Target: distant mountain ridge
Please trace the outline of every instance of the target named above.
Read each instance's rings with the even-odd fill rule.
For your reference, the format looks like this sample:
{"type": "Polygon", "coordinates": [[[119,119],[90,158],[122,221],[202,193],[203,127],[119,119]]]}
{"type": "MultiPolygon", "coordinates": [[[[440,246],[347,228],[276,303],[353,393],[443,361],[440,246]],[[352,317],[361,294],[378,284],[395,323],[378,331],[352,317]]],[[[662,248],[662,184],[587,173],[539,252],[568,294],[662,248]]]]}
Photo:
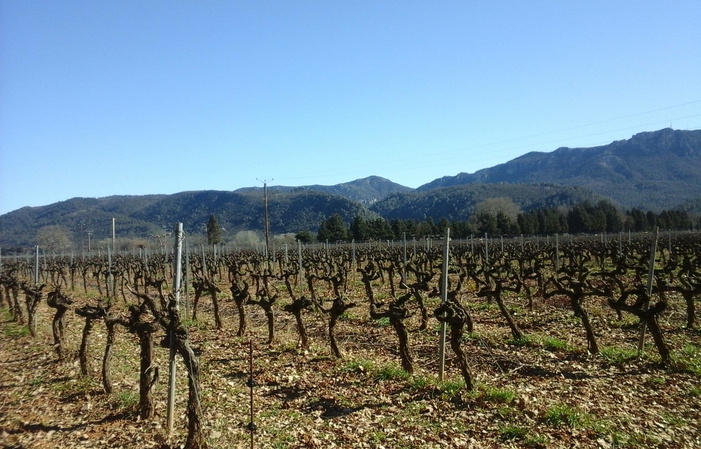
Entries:
{"type": "MultiPolygon", "coordinates": [[[[428,216],[434,219],[468,220],[478,203],[488,198],[507,197],[525,211],[542,207],[566,207],[585,200],[596,201],[605,198],[626,209],[637,207],[643,210],[681,209],[691,213],[701,214],[701,131],[664,130],[638,134],[629,139],[598,147],[582,149],[560,148],[550,153],[528,153],[509,162],[468,174],[444,177],[414,189],[374,176],[332,186],[311,185],[298,187],[272,186],[268,188],[270,231],[276,233],[316,230],[321,221],[338,212],[347,224],[356,216],[425,220],[428,216]]],[[[145,238],[169,231],[175,223],[182,222],[188,233],[202,233],[209,214],[215,214],[229,235],[240,230],[262,230],[264,213],[263,192],[260,186],[229,191],[202,191],[182,192],[170,195],[114,196],[103,198],[76,198],[40,207],[25,207],[0,216],[0,248],[35,245],[38,230],[46,226],[57,225],[66,228],[77,243],[90,231],[95,239],[111,236],[111,218],[116,218],[119,236],[145,238]]]]}
{"type": "MultiPolygon", "coordinates": [[[[287,192],[291,191],[308,190],[316,191],[339,196],[368,205],[376,202],[392,194],[413,191],[414,189],[398,184],[378,176],[371,176],[335,185],[314,185],[297,187],[279,186],[270,186],[269,191],[283,191],[287,192]]],[[[249,187],[236,190],[236,192],[244,192],[254,190],[263,190],[259,187],[249,187]]]]}
{"type": "Polygon", "coordinates": [[[446,176],[419,187],[417,191],[428,191],[436,188],[468,184],[525,183],[548,183],[582,187],[609,198],[628,209],[635,207],[647,210],[671,209],[684,202],[701,197],[701,130],[687,131],[667,129],[637,134],[630,139],[618,141],[602,146],[590,148],[560,148],[550,153],[531,152],[503,164],[477,171],[473,174],[461,173],[455,176],[446,176]]]}

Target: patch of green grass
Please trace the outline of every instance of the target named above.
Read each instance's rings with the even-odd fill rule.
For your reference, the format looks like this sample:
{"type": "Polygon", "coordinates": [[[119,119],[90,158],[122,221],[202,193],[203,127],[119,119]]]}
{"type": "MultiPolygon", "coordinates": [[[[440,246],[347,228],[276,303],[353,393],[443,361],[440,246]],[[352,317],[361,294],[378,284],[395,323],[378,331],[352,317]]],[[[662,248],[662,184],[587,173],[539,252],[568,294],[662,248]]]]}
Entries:
{"type": "Polygon", "coordinates": [[[557,404],[548,409],[545,414],[545,421],[554,426],[560,426],[564,425],[573,428],[582,427],[585,420],[583,412],[573,407],[563,404],[557,404]]]}
{"type": "Polygon", "coordinates": [[[92,378],[88,376],[81,375],[76,378],[61,382],[52,383],[54,390],[62,394],[72,395],[75,394],[88,394],[98,388],[98,380],[92,378]]]}
{"type": "Polygon", "coordinates": [[[374,372],[374,376],[379,380],[407,380],[412,376],[410,374],[400,367],[396,365],[391,364],[380,367],[374,372]]]}
{"type": "Polygon", "coordinates": [[[5,321],[11,321],[13,318],[13,316],[9,309],[7,309],[3,307],[4,308],[0,308],[0,320],[5,321]]]}
{"type": "Polygon", "coordinates": [[[441,396],[445,398],[452,397],[456,395],[466,387],[463,379],[450,379],[442,381],[442,382],[435,378],[423,376],[413,376],[407,380],[407,382],[409,387],[414,390],[419,390],[427,388],[432,388],[439,392],[441,396]]]}
{"type": "Polygon", "coordinates": [[[695,397],[701,397],[701,386],[693,386],[689,389],[688,393],[690,396],[695,397]]]}
{"type": "Polygon", "coordinates": [[[528,429],[526,427],[510,425],[502,426],[498,431],[499,435],[502,440],[523,440],[527,437],[528,433],[528,429]]]}
{"type": "Polygon", "coordinates": [[[408,381],[408,386],[413,390],[420,390],[434,385],[434,383],[428,378],[424,376],[412,376],[408,381]]]}
{"type": "Polygon", "coordinates": [[[375,321],[376,324],[382,327],[386,327],[391,325],[390,321],[388,317],[383,317],[376,320],[375,321]]]}
{"type": "Polygon", "coordinates": [[[483,302],[479,302],[474,305],[474,309],[480,311],[487,311],[491,310],[498,309],[498,304],[497,306],[496,302],[482,301],[483,302]]]}
{"type": "Polygon", "coordinates": [[[673,365],[677,370],[691,374],[697,377],[701,377],[701,347],[691,343],[686,343],[681,349],[678,354],[672,356],[673,365]]]}
{"type": "Polygon", "coordinates": [[[508,420],[513,417],[517,414],[517,410],[514,408],[507,405],[501,405],[496,409],[496,413],[501,419],[508,420]]]}
{"type": "Polygon", "coordinates": [[[652,377],[649,381],[649,383],[656,386],[660,386],[666,384],[667,380],[666,377],[662,376],[654,376],[656,377],[652,377]]]}
{"type": "Polygon", "coordinates": [[[612,364],[621,364],[625,362],[629,361],[637,357],[637,352],[635,349],[631,349],[616,347],[604,347],[600,349],[600,355],[607,361],[612,364]]]}
{"type": "Polygon", "coordinates": [[[510,309],[511,314],[515,316],[520,315],[524,310],[521,306],[517,305],[513,305],[510,309]]]}
{"type": "Polygon", "coordinates": [[[20,325],[15,323],[11,323],[6,327],[4,329],[4,333],[7,337],[16,338],[21,338],[26,336],[30,334],[29,327],[25,325],[20,325]]]}
{"type": "Polygon", "coordinates": [[[664,422],[671,426],[675,426],[676,427],[682,426],[686,424],[686,420],[683,418],[677,415],[668,412],[664,412],[661,416],[664,422]]]}
{"type": "Polygon", "coordinates": [[[482,396],[488,401],[498,403],[509,403],[513,401],[517,394],[512,390],[487,387],[482,396]]]}
{"type": "Polygon", "coordinates": [[[375,443],[380,443],[384,442],[387,438],[387,434],[384,432],[380,430],[376,431],[371,434],[371,440],[375,443]]]}
{"type": "Polygon", "coordinates": [[[658,446],[659,442],[657,439],[650,435],[644,434],[635,434],[631,435],[617,431],[616,431],[611,434],[611,438],[613,445],[613,447],[620,448],[639,449],[658,446]]]}
{"type": "Polygon", "coordinates": [[[543,348],[550,351],[566,351],[570,349],[569,344],[563,340],[553,337],[544,337],[541,341],[543,348]]]}
{"type": "Polygon", "coordinates": [[[191,330],[196,330],[203,331],[207,329],[207,324],[203,321],[198,320],[194,320],[190,318],[187,318],[182,320],[182,324],[187,328],[191,330]]]}
{"type": "Polygon", "coordinates": [[[509,339],[508,344],[519,347],[526,347],[533,346],[537,345],[533,338],[527,335],[524,335],[524,336],[518,339],[509,339]]]}
{"type": "Polygon", "coordinates": [[[623,329],[630,329],[639,326],[640,322],[639,318],[629,314],[625,314],[621,320],[616,320],[612,321],[612,324],[623,329]]]}
{"type": "Polygon", "coordinates": [[[32,387],[38,387],[43,385],[46,384],[47,380],[47,376],[43,373],[41,374],[35,378],[31,379],[29,383],[32,387]]]}
{"type": "Polygon", "coordinates": [[[267,407],[258,412],[258,418],[262,419],[265,418],[274,418],[280,416],[283,412],[281,408],[277,405],[274,406],[268,407],[267,407]]]}
{"type": "Polygon", "coordinates": [[[545,436],[538,434],[528,436],[524,442],[524,446],[528,448],[538,449],[542,449],[546,448],[549,440],[545,436]]]}
{"type": "Polygon", "coordinates": [[[439,389],[445,394],[454,395],[458,393],[461,390],[465,388],[465,383],[463,379],[458,379],[456,380],[445,380],[438,385],[439,389]]]}
{"type": "Polygon", "coordinates": [[[113,396],[112,402],[118,409],[127,410],[136,410],[139,403],[139,393],[135,391],[123,391],[113,396]]]}
{"type": "Polygon", "coordinates": [[[469,341],[474,341],[478,342],[482,339],[481,338],[478,333],[472,332],[466,332],[464,335],[464,340],[469,341]]]}
{"type": "Polygon", "coordinates": [[[351,360],[343,364],[342,370],[346,372],[358,372],[365,373],[373,370],[375,365],[373,361],[362,359],[355,360],[351,360]]]}

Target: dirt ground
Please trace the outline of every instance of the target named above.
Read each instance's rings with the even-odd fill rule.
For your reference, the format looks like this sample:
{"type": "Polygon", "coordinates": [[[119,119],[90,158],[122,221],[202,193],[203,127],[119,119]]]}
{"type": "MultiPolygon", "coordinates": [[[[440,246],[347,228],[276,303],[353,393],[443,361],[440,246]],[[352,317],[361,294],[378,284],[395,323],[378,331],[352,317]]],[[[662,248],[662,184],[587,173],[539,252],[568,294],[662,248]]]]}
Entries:
{"type": "MultiPolygon", "coordinates": [[[[253,340],[253,410],[254,422],[253,447],[266,448],[552,448],[569,447],[598,448],[701,448],[701,332],[683,329],[685,319],[681,300],[675,299],[661,321],[675,364],[669,369],[657,365],[659,357],[649,337],[641,360],[635,350],[639,332],[635,318],[626,315],[621,322],[603,301],[587,303],[602,351],[598,356],[588,355],[583,328],[563,301],[537,302],[534,311],[526,310],[518,297],[507,302],[528,338],[514,342],[497,308],[483,299],[463,297],[475,320],[475,332],[466,336],[463,343],[478,385],[474,391],[466,391],[449,347],[447,353],[446,381],[437,380],[439,323],[432,319],[427,331],[418,331],[418,316],[408,319],[416,372],[410,377],[399,368],[396,334],[388,322],[369,320],[366,299],[355,299],[360,305],[346,313],[338,325],[337,335],[344,358],[334,359],[328,345],[326,315],[312,311],[304,315],[312,342],[308,351],[300,351],[293,316],[277,308],[275,343],[267,345],[265,316],[260,308],[249,305],[249,331],[246,337],[236,337],[237,318],[233,301],[223,300],[224,329],[216,331],[209,298],[202,299],[199,321],[190,324],[191,339],[200,356],[202,405],[210,448],[251,448],[249,370],[249,339],[253,340]]],[[[25,327],[12,321],[3,307],[0,322],[0,448],[182,448],[186,434],[187,379],[183,363],[178,364],[175,430],[169,437],[166,427],[166,404],[168,373],[168,349],[155,349],[159,378],[155,388],[157,416],[149,421],[138,420],[139,351],[137,338],[120,328],[112,364],[116,390],[108,397],[101,387],[100,372],[105,342],[105,324],[96,324],[90,347],[91,376],[81,376],[77,356],[84,320],[71,310],[66,316],[68,361],[58,364],[51,334],[52,310],[44,304],[39,308],[38,337],[32,339],[25,327]]],[[[76,292],[77,305],[96,300],[76,292]]]]}

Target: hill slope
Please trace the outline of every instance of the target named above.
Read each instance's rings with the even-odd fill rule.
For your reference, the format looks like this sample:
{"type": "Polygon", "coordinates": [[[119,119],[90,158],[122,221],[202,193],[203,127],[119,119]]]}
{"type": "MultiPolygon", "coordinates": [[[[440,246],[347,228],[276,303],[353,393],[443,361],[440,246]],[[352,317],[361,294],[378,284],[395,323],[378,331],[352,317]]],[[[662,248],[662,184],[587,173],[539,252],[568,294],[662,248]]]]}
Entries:
{"type": "MultiPolygon", "coordinates": [[[[117,232],[121,238],[132,237],[144,238],[171,230],[175,223],[182,222],[187,233],[203,233],[210,214],[217,215],[220,225],[230,234],[240,230],[264,230],[264,204],[262,192],[252,190],[245,192],[207,191],[183,192],[171,195],[157,195],[145,197],[118,196],[106,198],[77,198],[43,207],[27,207],[0,216],[0,247],[7,249],[14,246],[26,247],[36,244],[37,233],[43,226],[58,225],[68,230],[74,242],[80,242],[90,230],[94,241],[111,237],[111,219],[115,217],[117,232]]],[[[311,190],[302,190],[286,192],[269,192],[269,215],[270,231],[274,233],[295,232],[307,229],[315,230],[321,221],[335,213],[340,214],[349,223],[355,215],[373,215],[364,205],[341,197],[311,190]]]]}
{"type": "MultiPolygon", "coordinates": [[[[316,191],[339,196],[365,204],[372,204],[392,194],[413,191],[414,189],[398,184],[378,176],[371,176],[348,182],[330,186],[320,185],[312,185],[299,187],[277,186],[269,187],[269,191],[279,191],[284,192],[304,190],[316,191]]],[[[235,192],[261,191],[261,187],[239,189],[235,192]]]]}
{"type": "Polygon", "coordinates": [[[450,220],[467,220],[472,214],[475,206],[486,199],[503,197],[509,198],[524,211],[546,207],[550,208],[577,204],[586,200],[597,201],[604,198],[579,187],[571,187],[548,184],[470,184],[443,188],[439,188],[427,191],[398,194],[392,195],[373,205],[370,209],[380,215],[388,219],[411,219],[422,220],[429,216],[435,219],[444,217],[450,220]]]}
{"type": "Polygon", "coordinates": [[[473,174],[461,173],[456,176],[440,178],[418,188],[419,191],[464,184],[527,183],[541,182],[582,187],[610,198],[627,208],[637,207],[647,210],[671,209],[686,201],[701,197],[701,130],[685,131],[665,129],[659,131],[640,133],[627,140],[617,141],[604,146],[582,149],[560,148],[550,153],[532,152],[500,165],[478,171],[473,174]]]}

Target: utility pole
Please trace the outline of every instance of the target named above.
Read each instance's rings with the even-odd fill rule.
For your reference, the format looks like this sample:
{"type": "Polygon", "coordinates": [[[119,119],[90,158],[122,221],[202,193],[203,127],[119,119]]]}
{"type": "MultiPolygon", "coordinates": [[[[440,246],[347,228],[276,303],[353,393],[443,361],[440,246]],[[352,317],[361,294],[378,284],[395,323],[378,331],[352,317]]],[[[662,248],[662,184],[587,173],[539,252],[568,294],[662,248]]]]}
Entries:
{"type": "Polygon", "coordinates": [[[257,179],[258,181],[263,183],[264,187],[264,210],[265,232],[266,258],[268,258],[270,253],[269,238],[269,222],[268,207],[267,180],[263,180],[257,179]]]}

